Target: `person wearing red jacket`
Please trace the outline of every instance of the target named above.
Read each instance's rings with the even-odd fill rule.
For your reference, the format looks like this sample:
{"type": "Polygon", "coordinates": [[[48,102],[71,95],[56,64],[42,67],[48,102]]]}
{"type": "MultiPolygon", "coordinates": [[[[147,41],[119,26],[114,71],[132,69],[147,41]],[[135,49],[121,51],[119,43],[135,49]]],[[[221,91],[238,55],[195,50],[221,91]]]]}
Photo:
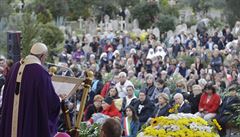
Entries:
{"type": "Polygon", "coordinates": [[[117,109],[113,100],[114,99],[110,97],[106,97],[102,103],[103,111],[100,113],[107,115],[111,117],[117,117],[121,119],[121,114],[118,109],[117,109]]]}
{"type": "MultiPolygon", "coordinates": [[[[121,114],[118,109],[117,109],[113,100],[114,99],[110,97],[106,97],[102,102],[102,107],[103,109],[101,113],[110,117],[116,118],[120,120],[121,120],[122,115],[121,114]]],[[[95,121],[91,118],[87,121],[87,125],[89,125],[93,123],[95,121]]]]}
{"type": "Polygon", "coordinates": [[[195,115],[199,116],[203,118],[208,121],[209,120],[210,120],[216,116],[217,109],[219,108],[220,103],[221,99],[219,95],[216,93],[215,89],[212,84],[208,84],[205,89],[205,93],[202,94],[199,105],[199,113],[198,111],[195,115]]]}

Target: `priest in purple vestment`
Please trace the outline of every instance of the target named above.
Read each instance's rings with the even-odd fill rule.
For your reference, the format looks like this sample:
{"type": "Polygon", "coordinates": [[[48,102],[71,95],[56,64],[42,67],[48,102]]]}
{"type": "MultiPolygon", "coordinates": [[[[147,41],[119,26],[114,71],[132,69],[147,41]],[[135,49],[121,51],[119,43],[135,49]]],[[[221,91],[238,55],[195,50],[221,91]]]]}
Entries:
{"type": "Polygon", "coordinates": [[[42,65],[45,61],[47,54],[47,48],[45,44],[41,43],[35,43],[32,47],[29,55],[23,60],[14,64],[10,71],[8,76],[6,82],[3,95],[2,116],[0,120],[0,137],[52,137],[56,134],[57,130],[56,123],[57,122],[60,109],[60,100],[58,96],[55,92],[54,88],[51,81],[51,77],[42,65]]]}

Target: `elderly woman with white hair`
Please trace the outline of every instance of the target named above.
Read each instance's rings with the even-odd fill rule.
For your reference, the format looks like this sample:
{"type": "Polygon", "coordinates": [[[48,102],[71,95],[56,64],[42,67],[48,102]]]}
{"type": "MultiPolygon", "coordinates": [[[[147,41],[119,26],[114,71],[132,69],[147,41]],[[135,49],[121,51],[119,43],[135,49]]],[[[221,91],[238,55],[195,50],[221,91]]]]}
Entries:
{"type": "Polygon", "coordinates": [[[158,104],[155,109],[153,113],[152,117],[167,116],[169,115],[169,111],[170,107],[169,102],[169,95],[165,93],[160,93],[158,97],[158,104]]]}
{"type": "Polygon", "coordinates": [[[177,111],[179,112],[177,113],[191,113],[191,107],[188,103],[184,101],[184,98],[182,94],[180,93],[176,93],[173,98],[174,98],[175,105],[178,105],[179,106],[177,111]]]}
{"type": "Polygon", "coordinates": [[[119,76],[119,81],[116,85],[117,91],[118,89],[119,97],[122,98],[123,98],[127,96],[127,87],[130,85],[134,87],[134,86],[131,81],[130,82],[127,78],[127,74],[124,72],[120,72],[118,76],[119,76]]]}

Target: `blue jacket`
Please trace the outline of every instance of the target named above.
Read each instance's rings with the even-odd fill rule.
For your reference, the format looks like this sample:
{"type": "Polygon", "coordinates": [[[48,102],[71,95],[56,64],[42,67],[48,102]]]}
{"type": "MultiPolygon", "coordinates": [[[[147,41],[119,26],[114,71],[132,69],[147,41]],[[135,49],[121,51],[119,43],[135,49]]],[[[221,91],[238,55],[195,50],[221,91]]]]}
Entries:
{"type": "Polygon", "coordinates": [[[178,113],[191,113],[191,107],[188,103],[184,102],[184,104],[180,107],[178,109],[178,113]]]}
{"type": "Polygon", "coordinates": [[[159,104],[155,109],[153,113],[152,117],[167,116],[169,115],[169,109],[172,107],[168,104],[165,105],[165,106],[160,109],[160,108],[159,104]]]}
{"type": "Polygon", "coordinates": [[[212,57],[211,64],[212,68],[217,72],[220,72],[221,71],[220,68],[222,64],[222,57],[220,56],[216,57],[212,57]]]}

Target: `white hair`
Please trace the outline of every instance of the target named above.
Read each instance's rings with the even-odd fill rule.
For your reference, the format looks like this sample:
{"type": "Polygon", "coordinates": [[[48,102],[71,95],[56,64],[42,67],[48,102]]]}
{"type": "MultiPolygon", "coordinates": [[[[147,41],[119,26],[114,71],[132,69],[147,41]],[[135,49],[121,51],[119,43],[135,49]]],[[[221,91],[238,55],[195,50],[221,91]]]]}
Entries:
{"type": "Polygon", "coordinates": [[[118,76],[121,77],[121,76],[126,77],[127,77],[127,74],[124,72],[120,72],[118,76]]]}
{"type": "Polygon", "coordinates": [[[198,79],[198,83],[201,85],[204,85],[204,87],[207,83],[208,82],[204,79],[200,79],[199,81],[198,79]]]}
{"type": "Polygon", "coordinates": [[[150,73],[149,72],[146,76],[146,79],[150,78],[154,80],[154,76],[150,73]]]}
{"type": "Polygon", "coordinates": [[[184,98],[182,94],[181,93],[177,93],[174,95],[174,99],[177,98],[181,98],[183,101],[184,98]]]}

